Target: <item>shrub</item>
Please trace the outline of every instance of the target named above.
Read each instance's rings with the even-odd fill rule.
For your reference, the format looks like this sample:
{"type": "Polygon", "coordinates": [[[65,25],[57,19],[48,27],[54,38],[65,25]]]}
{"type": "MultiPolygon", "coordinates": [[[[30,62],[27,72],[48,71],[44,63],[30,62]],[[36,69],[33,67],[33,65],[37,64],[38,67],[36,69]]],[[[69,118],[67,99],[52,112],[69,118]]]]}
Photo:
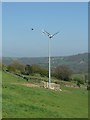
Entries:
{"type": "Polygon", "coordinates": [[[84,84],[84,80],[80,79],[82,78],[77,77],[76,76],[73,80],[81,84],[84,84]]]}
{"type": "Polygon", "coordinates": [[[80,87],[80,83],[81,82],[77,81],[77,86],[80,87]]]}
{"type": "Polygon", "coordinates": [[[70,77],[72,74],[72,69],[71,71],[69,67],[64,65],[59,65],[61,66],[57,66],[55,70],[55,74],[58,79],[66,81],[70,81],[70,77]]]}
{"type": "Polygon", "coordinates": [[[24,65],[21,64],[17,61],[13,61],[13,63],[7,66],[7,70],[11,72],[13,72],[20,73],[24,71],[24,65]]]}
{"type": "Polygon", "coordinates": [[[27,64],[25,67],[25,73],[23,74],[27,75],[32,74],[33,70],[32,72],[32,66],[31,66],[27,64]]]}

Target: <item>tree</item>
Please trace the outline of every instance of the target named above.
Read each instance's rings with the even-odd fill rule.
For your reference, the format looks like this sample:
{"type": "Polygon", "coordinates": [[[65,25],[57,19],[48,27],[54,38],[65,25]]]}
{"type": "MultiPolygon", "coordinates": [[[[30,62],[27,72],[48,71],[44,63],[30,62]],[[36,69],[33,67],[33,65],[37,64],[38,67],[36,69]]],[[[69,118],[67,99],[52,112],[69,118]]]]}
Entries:
{"type": "Polygon", "coordinates": [[[39,66],[40,65],[34,65],[36,64],[32,65],[32,72],[35,73],[40,74],[42,76],[48,76],[48,70],[39,66]]]}
{"type": "Polygon", "coordinates": [[[32,67],[32,72],[35,73],[40,73],[40,71],[41,67],[39,65],[33,64],[32,67]]]}
{"type": "Polygon", "coordinates": [[[48,77],[48,70],[44,68],[41,68],[40,70],[40,74],[43,78],[44,76],[48,77]]]}
{"type": "Polygon", "coordinates": [[[63,65],[60,65],[56,67],[55,72],[55,76],[59,79],[66,81],[70,81],[70,77],[72,74],[72,70],[69,70],[71,69],[67,66],[63,65]]]}
{"type": "Polygon", "coordinates": [[[27,75],[32,74],[32,66],[31,66],[27,64],[25,67],[25,72],[27,75]]]}
{"type": "Polygon", "coordinates": [[[24,65],[21,64],[17,61],[13,61],[13,63],[9,65],[8,64],[8,68],[7,66],[8,71],[20,73],[24,71],[24,65]]]}

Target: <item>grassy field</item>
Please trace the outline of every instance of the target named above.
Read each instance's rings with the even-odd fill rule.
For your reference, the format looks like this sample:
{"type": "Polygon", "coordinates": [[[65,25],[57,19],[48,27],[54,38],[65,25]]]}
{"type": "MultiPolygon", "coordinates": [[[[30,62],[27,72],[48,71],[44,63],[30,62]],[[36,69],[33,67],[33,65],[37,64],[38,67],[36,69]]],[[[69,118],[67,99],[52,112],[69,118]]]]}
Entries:
{"type": "Polygon", "coordinates": [[[81,89],[77,88],[71,88],[63,87],[61,92],[59,91],[55,91],[43,88],[33,87],[29,87],[21,85],[24,83],[24,84],[28,83],[28,82],[22,79],[11,75],[12,74],[3,73],[3,90],[2,94],[3,100],[3,115],[2,113],[3,118],[87,118],[88,116],[88,91],[82,88],[81,89]]]}
{"type": "Polygon", "coordinates": [[[2,72],[0,70],[0,120],[2,117],[2,72]]]}

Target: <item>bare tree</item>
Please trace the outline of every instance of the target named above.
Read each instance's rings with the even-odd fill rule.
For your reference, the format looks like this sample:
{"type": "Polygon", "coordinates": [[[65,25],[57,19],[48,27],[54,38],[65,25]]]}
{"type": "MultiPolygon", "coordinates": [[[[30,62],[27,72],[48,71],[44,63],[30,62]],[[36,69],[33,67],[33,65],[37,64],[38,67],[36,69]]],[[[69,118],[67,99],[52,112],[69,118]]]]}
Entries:
{"type": "Polygon", "coordinates": [[[65,81],[69,81],[70,79],[71,74],[72,76],[72,71],[69,67],[64,65],[59,65],[61,66],[57,66],[55,70],[55,74],[57,78],[65,81]]]}

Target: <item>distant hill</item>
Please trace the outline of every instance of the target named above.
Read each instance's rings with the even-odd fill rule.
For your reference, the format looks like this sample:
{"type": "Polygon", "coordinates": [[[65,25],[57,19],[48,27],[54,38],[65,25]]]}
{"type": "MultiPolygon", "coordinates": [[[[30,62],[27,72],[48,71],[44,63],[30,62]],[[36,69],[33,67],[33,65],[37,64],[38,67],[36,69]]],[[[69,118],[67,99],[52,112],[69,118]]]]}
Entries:
{"type": "MultiPolygon", "coordinates": [[[[84,72],[84,73],[88,72],[88,53],[84,53],[80,54],[68,56],[64,56],[54,57],[51,58],[51,63],[52,69],[55,68],[57,67],[55,66],[62,65],[66,65],[70,67],[75,73],[80,73],[84,72]]],[[[32,65],[33,64],[37,64],[43,67],[48,68],[48,57],[35,57],[37,58],[33,57],[35,58],[24,57],[20,58],[4,57],[2,58],[3,64],[9,65],[10,64],[15,60],[16,60],[22,64],[28,64],[32,65]]]]}

